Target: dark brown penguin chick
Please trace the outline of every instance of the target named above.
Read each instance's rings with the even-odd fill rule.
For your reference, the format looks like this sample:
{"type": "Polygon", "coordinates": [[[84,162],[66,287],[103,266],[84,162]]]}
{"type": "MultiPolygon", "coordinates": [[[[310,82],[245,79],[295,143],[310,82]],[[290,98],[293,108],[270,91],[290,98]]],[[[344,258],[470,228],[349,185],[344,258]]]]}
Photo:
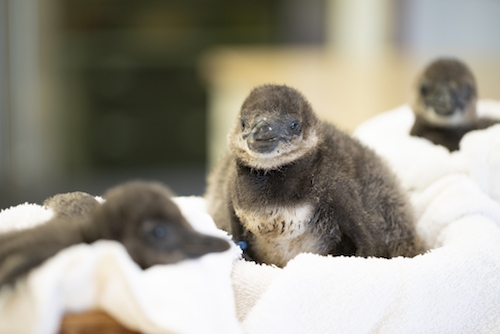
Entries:
{"type": "Polygon", "coordinates": [[[415,115],[415,122],[410,132],[411,135],[425,138],[438,145],[442,145],[452,151],[458,150],[460,140],[469,131],[486,128],[500,121],[487,118],[478,118],[476,110],[477,96],[477,90],[476,81],[472,72],[465,63],[455,59],[444,58],[432,62],[419,77],[413,99],[412,108],[415,115]]]}
{"type": "Polygon", "coordinates": [[[156,264],[171,264],[185,259],[196,258],[211,252],[221,252],[229,249],[229,243],[225,240],[196,232],[186,220],[175,203],[171,199],[171,193],[160,183],[136,182],[124,183],[108,191],[104,196],[106,200],[101,206],[92,196],[82,193],[72,193],[54,196],[45,203],[56,210],[54,218],[47,222],[30,229],[10,232],[0,235],[0,286],[11,283],[61,250],[72,245],[82,243],[91,243],[100,239],[115,240],[123,244],[134,261],[144,269],[156,264]]]}
{"type": "Polygon", "coordinates": [[[238,118],[228,137],[230,152],[223,158],[209,177],[206,197],[208,210],[218,226],[232,234],[235,241],[246,243],[245,256],[259,262],[283,266],[299,253],[308,252],[320,254],[370,256],[381,257],[414,256],[423,250],[414,229],[413,216],[405,196],[400,189],[394,175],[374,152],[332,125],[318,120],[306,99],[296,89],[278,85],[265,85],[254,89],[243,103],[238,118]]]}

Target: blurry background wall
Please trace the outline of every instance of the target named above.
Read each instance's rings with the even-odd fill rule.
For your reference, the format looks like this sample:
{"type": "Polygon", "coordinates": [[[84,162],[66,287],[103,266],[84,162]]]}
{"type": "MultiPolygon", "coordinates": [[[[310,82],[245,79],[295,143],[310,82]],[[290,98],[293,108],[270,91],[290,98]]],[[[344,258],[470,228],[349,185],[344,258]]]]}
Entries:
{"type": "Polygon", "coordinates": [[[254,85],[270,82],[287,83],[302,90],[322,117],[333,121],[348,131],[370,116],[406,102],[416,73],[435,56],[455,55],[468,62],[477,75],[481,97],[500,98],[500,0],[286,0],[260,1],[200,0],[171,1],[167,0],[0,0],[0,208],[26,201],[38,202],[57,192],[79,190],[101,195],[106,188],[124,180],[140,178],[162,180],[181,196],[203,194],[206,171],[224,149],[226,131],[245,96],[254,85]]]}

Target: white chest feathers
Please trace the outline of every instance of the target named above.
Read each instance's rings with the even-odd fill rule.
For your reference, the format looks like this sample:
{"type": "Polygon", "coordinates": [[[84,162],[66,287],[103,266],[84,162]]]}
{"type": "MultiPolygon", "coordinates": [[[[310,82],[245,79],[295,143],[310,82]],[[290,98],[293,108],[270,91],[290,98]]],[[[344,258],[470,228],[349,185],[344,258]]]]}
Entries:
{"type": "Polygon", "coordinates": [[[320,253],[320,247],[319,242],[313,233],[309,223],[313,215],[313,208],[309,203],[292,207],[265,207],[258,210],[251,210],[235,208],[235,212],[246,229],[253,233],[255,240],[252,240],[255,259],[260,262],[277,264],[279,266],[284,266],[287,262],[298,254],[304,252],[320,253]]]}

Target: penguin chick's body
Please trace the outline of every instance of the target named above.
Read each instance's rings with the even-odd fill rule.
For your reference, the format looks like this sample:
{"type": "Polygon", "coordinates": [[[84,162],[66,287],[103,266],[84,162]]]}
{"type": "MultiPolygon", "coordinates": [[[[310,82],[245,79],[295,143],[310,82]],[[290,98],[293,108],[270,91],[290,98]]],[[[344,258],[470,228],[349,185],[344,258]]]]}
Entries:
{"type": "Polygon", "coordinates": [[[473,74],[466,64],[456,59],[443,58],[432,62],[423,72],[418,79],[415,95],[412,104],[412,109],[415,115],[415,122],[410,132],[411,135],[425,138],[437,145],[441,145],[452,151],[458,150],[460,141],[465,134],[473,130],[484,129],[500,121],[487,118],[479,118],[476,111],[477,97],[477,88],[475,79],[473,74]]]}
{"type": "Polygon", "coordinates": [[[209,177],[206,197],[208,210],[219,227],[228,231],[236,242],[245,241],[247,245],[246,255],[258,262],[283,266],[299,253],[306,252],[321,254],[387,257],[416,255],[422,250],[414,228],[412,212],[394,176],[374,152],[332,125],[318,120],[309,104],[299,92],[286,86],[264,85],[253,90],[243,104],[237,121],[229,135],[230,151],[219,163],[209,177]]]}
{"type": "Polygon", "coordinates": [[[156,264],[171,264],[185,259],[196,258],[211,252],[220,252],[229,249],[229,243],[223,239],[199,233],[187,222],[177,206],[171,199],[171,195],[168,189],[158,183],[136,181],[123,184],[109,190],[105,195],[106,202],[100,204],[90,195],[80,192],[60,194],[46,200],[44,204],[54,210],[54,218],[33,228],[0,234],[0,286],[11,283],[61,250],[75,244],[90,243],[102,239],[119,241],[124,245],[132,259],[144,269],[156,264]]]}

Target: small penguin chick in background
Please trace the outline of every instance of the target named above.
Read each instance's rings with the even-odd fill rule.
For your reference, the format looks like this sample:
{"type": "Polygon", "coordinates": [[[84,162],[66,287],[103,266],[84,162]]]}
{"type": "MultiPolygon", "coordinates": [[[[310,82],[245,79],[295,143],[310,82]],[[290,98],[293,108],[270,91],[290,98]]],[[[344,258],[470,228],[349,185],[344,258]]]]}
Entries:
{"type": "Polygon", "coordinates": [[[162,184],[136,181],[123,184],[109,190],[103,197],[107,200],[101,205],[92,196],[80,192],[57,195],[45,201],[45,205],[52,208],[55,212],[53,219],[34,228],[0,234],[0,286],[11,283],[61,250],[72,245],[82,243],[91,243],[100,239],[115,240],[123,244],[134,261],[144,269],[156,264],[172,264],[185,259],[196,258],[211,252],[221,252],[229,249],[230,245],[226,240],[200,233],[194,230],[181,213],[178,207],[171,199],[171,193],[162,184]]]}
{"type": "Polygon", "coordinates": [[[306,252],[321,254],[387,257],[401,256],[414,256],[424,250],[415,232],[412,211],[392,172],[373,151],[332,125],[318,120],[309,103],[301,93],[285,85],[264,85],[254,89],[243,103],[236,123],[229,134],[228,141],[230,150],[209,176],[206,195],[207,209],[218,226],[232,234],[235,242],[246,245],[244,256],[258,262],[283,266],[299,253],[306,252]]]}
{"type": "Polygon", "coordinates": [[[425,138],[438,145],[442,145],[452,151],[458,150],[460,140],[469,131],[486,128],[500,121],[487,118],[479,118],[476,111],[477,97],[477,90],[476,81],[472,72],[465,63],[459,60],[450,58],[443,58],[433,62],[419,75],[412,105],[412,109],[415,115],[415,122],[410,132],[411,135],[425,138]]]}
{"type": "Polygon", "coordinates": [[[62,218],[83,218],[87,214],[97,207],[99,203],[94,197],[86,193],[82,192],[72,192],[70,193],[58,194],[45,200],[43,204],[44,206],[52,209],[55,216],[62,218]]]}

